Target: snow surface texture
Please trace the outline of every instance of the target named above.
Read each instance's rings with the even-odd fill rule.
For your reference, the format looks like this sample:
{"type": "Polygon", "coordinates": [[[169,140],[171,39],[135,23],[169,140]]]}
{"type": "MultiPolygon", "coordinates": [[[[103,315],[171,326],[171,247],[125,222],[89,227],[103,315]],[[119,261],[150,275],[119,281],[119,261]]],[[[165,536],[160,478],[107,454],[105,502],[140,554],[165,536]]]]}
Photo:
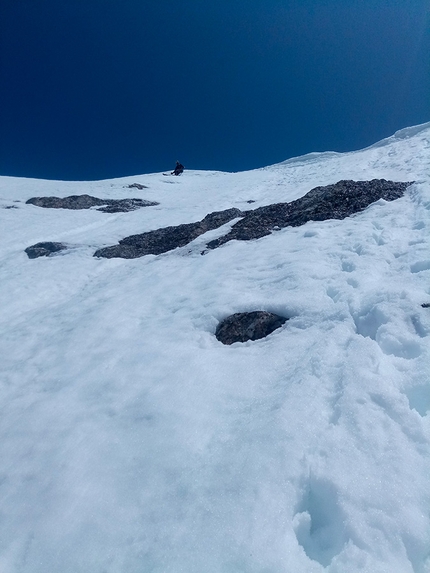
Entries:
{"type": "Polygon", "coordinates": [[[157,174],[99,182],[60,182],[0,177],[1,244],[0,329],[0,573],[400,573],[430,572],[430,309],[422,306],[430,302],[430,123],[405,130],[365,150],[344,154],[330,153],[312,154],[248,173],[185,172],[180,179],[157,174]],[[251,241],[231,241],[201,257],[205,245],[228,232],[236,220],[203,234],[186,246],[164,254],[130,260],[93,258],[94,251],[132,234],[202,220],[207,213],[229,209],[293,201],[317,186],[332,184],[341,179],[368,180],[375,178],[415,182],[398,201],[380,200],[352,218],[307,223],[251,241]],[[146,185],[141,196],[160,205],[127,213],[42,209],[24,202],[31,197],[88,194],[106,199],[139,195],[130,184],[146,185]],[[213,336],[220,321],[230,314],[264,309],[290,319],[265,339],[225,346],[213,336]],[[67,244],[69,249],[30,261],[23,249],[42,240],[67,244]]]}

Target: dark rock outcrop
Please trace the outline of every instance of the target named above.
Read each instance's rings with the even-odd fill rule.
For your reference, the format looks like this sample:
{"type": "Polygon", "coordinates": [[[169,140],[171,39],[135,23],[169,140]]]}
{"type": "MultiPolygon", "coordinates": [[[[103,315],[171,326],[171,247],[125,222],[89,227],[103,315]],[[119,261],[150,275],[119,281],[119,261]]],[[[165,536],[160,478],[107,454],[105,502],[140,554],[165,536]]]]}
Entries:
{"type": "Polygon", "coordinates": [[[249,340],[257,340],[265,337],[283,325],[289,319],[266,311],[255,311],[251,312],[236,313],[228,317],[218,324],[215,334],[216,338],[225,345],[230,345],[236,342],[245,342],[249,340]]]}
{"type": "Polygon", "coordinates": [[[369,181],[342,180],[335,184],[313,189],[303,197],[293,202],[274,204],[248,211],[241,211],[236,208],[210,214],[198,222],[163,228],[137,235],[133,235],[120,240],[118,245],[99,249],[94,256],[109,258],[135,258],[150,254],[160,254],[185,245],[207,231],[214,229],[235,218],[244,217],[231,228],[228,234],[208,243],[207,248],[213,249],[233,239],[242,240],[256,239],[268,235],[273,231],[288,226],[299,226],[311,221],[320,221],[330,219],[343,219],[364,209],[372,203],[380,199],[391,201],[401,197],[411,182],[397,182],[376,179],[369,181]]]}
{"type": "Polygon", "coordinates": [[[424,303],[420,305],[423,307],[421,308],[430,308],[430,303],[424,303]]]}
{"type": "Polygon", "coordinates": [[[108,200],[108,202],[105,201],[105,206],[96,210],[106,213],[127,212],[136,210],[140,208],[151,206],[155,206],[159,204],[158,202],[154,202],[141,199],[131,198],[130,199],[116,200],[108,200]]]}
{"type": "Polygon", "coordinates": [[[64,244],[57,242],[40,242],[25,249],[26,253],[30,259],[34,259],[39,257],[51,255],[53,253],[58,252],[67,248],[64,244]]]}
{"type": "Polygon", "coordinates": [[[256,239],[268,235],[274,230],[289,226],[300,226],[310,221],[321,221],[329,219],[343,219],[366,208],[372,203],[380,199],[390,201],[400,198],[412,182],[395,182],[382,179],[375,179],[370,181],[362,181],[344,180],[332,185],[314,188],[303,197],[289,203],[280,203],[262,207],[245,213],[245,217],[236,223],[228,234],[208,243],[207,247],[213,249],[233,239],[242,240],[256,239]]]}
{"type": "Polygon", "coordinates": [[[100,249],[94,254],[95,257],[114,258],[126,258],[128,259],[141,257],[145,255],[152,254],[156,255],[184,246],[205,232],[215,229],[232,220],[244,214],[238,209],[233,208],[227,210],[211,213],[199,222],[167,227],[151,231],[141,234],[133,235],[120,240],[118,245],[108,247],[100,249]]]}
{"type": "Polygon", "coordinates": [[[37,197],[31,198],[25,203],[45,208],[80,210],[100,206],[97,210],[108,213],[121,212],[129,212],[144,207],[158,205],[158,203],[136,198],[130,198],[117,200],[111,199],[102,199],[85,194],[83,195],[74,195],[63,198],[53,197],[37,197]]]}
{"type": "Polygon", "coordinates": [[[140,190],[147,189],[148,187],[148,186],[138,183],[135,183],[127,185],[127,188],[136,188],[140,190]]]}

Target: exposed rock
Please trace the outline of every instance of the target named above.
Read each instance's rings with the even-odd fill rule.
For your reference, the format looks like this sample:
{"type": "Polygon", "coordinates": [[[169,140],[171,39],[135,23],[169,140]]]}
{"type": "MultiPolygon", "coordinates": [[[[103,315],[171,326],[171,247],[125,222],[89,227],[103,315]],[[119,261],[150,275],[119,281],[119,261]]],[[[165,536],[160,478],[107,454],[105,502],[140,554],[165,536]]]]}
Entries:
{"type": "Polygon", "coordinates": [[[25,204],[32,204],[39,207],[60,209],[58,208],[77,210],[100,206],[97,210],[108,213],[121,212],[127,212],[135,210],[142,207],[158,205],[158,203],[136,198],[130,198],[117,200],[111,199],[102,199],[85,194],[83,195],[74,195],[63,198],[53,197],[35,197],[28,200],[25,204]]]}
{"type": "Polygon", "coordinates": [[[233,239],[242,240],[247,240],[260,238],[269,234],[273,231],[288,226],[300,226],[309,221],[321,221],[329,219],[343,219],[364,209],[372,203],[380,199],[391,201],[399,198],[404,194],[405,190],[413,182],[397,182],[375,179],[370,181],[360,181],[344,180],[332,185],[314,188],[303,197],[289,203],[280,203],[262,207],[245,213],[245,217],[236,223],[228,234],[208,243],[207,247],[213,249],[233,239]]]}
{"type": "Polygon", "coordinates": [[[56,252],[63,250],[67,248],[64,244],[57,242],[40,242],[25,249],[26,253],[30,259],[33,259],[44,256],[48,256],[56,252]]]}
{"type": "Polygon", "coordinates": [[[98,209],[97,210],[102,212],[109,213],[124,212],[128,212],[136,210],[143,207],[154,206],[160,203],[140,199],[132,198],[130,199],[116,200],[109,200],[105,206],[98,209]]]}
{"type": "Polygon", "coordinates": [[[228,317],[218,324],[215,334],[216,338],[225,345],[230,345],[236,342],[245,342],[249,340],[257,340],[265,337],[283,325],[289,319],[266,311],[255,311],[251,312],[236,313],[228,317]]]}
{"type": "Polygon", "coordinates": [[[216,228],[237,217],[244,217],[234,225],[228,234],[208,243],[207,247],[213,249],[233,239],[244,240],[256,239],[287,226],[299,226],[309,221],[320,221],[330,219],[342,219],[360,211],[379,199],[391,201],[401,197],[411,182],[397,182],[375,179],[371,181],[360,181],[344,180],[332,185],[314,188],[302,198],[289,203],[280,203],[258,208],[250,211],[241,211],[235,208],[209,214],[202,220],[198,222],[163,228],[137,235],[133,235],[120,240],[118,245],[99,249],[94,256],[109,258],[119,257],[124,258],[135,258],[150,254],[157,255],[187,244],[203,233],[216,228]]]}
{"type": "Polygon", "coordinates": [[[128,184],[127,188],[136,188],[140,190],[147,189],[148,187],[148,186],[138,183],[128,184]]]}
{"type": "Polygon", "coordinates": [[[99,249],[93,256],[108,258],[136,258],[151,254],[157,255],[187,244],[205,232],[215,229],[232,220],[244,214],[238,209],[233,208],[227,210],[210,213],[205,218],[198,222],[167,227],[151,231],[141,234],[133,235],[120,240],[118,245],[99,249]]]}
{"type": "Polygon", "coordinates": [[[423,307],[421,308],[430,308],[430,303],[424,303],[420,305],[423,307]]]}

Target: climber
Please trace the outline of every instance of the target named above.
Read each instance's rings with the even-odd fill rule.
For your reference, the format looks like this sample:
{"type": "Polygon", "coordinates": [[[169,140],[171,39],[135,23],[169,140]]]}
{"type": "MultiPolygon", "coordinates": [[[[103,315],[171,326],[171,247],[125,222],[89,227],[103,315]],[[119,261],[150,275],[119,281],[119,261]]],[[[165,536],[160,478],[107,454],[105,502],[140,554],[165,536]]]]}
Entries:
{"type": "Polygon", "coordinates": [[[183,173],[184,169],[184,166],[178,161],[176,161],[176,166],[173,172],[171,172],[171,175],[175,175],[177,176],[183,173]]]}

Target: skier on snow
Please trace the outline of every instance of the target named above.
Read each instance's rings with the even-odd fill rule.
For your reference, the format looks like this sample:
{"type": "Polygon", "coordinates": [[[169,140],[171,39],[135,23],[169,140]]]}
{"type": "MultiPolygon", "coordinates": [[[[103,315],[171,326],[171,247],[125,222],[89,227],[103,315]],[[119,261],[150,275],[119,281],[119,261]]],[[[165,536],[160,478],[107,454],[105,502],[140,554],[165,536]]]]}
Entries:
{"type": "Polygon", "coordinates": [[[176,166],[173,172],[171,172],[171,175],[175,175],[177,176],[183,173],[184,169],[184,166],[178,161],[176,161],[176,166]]]}

